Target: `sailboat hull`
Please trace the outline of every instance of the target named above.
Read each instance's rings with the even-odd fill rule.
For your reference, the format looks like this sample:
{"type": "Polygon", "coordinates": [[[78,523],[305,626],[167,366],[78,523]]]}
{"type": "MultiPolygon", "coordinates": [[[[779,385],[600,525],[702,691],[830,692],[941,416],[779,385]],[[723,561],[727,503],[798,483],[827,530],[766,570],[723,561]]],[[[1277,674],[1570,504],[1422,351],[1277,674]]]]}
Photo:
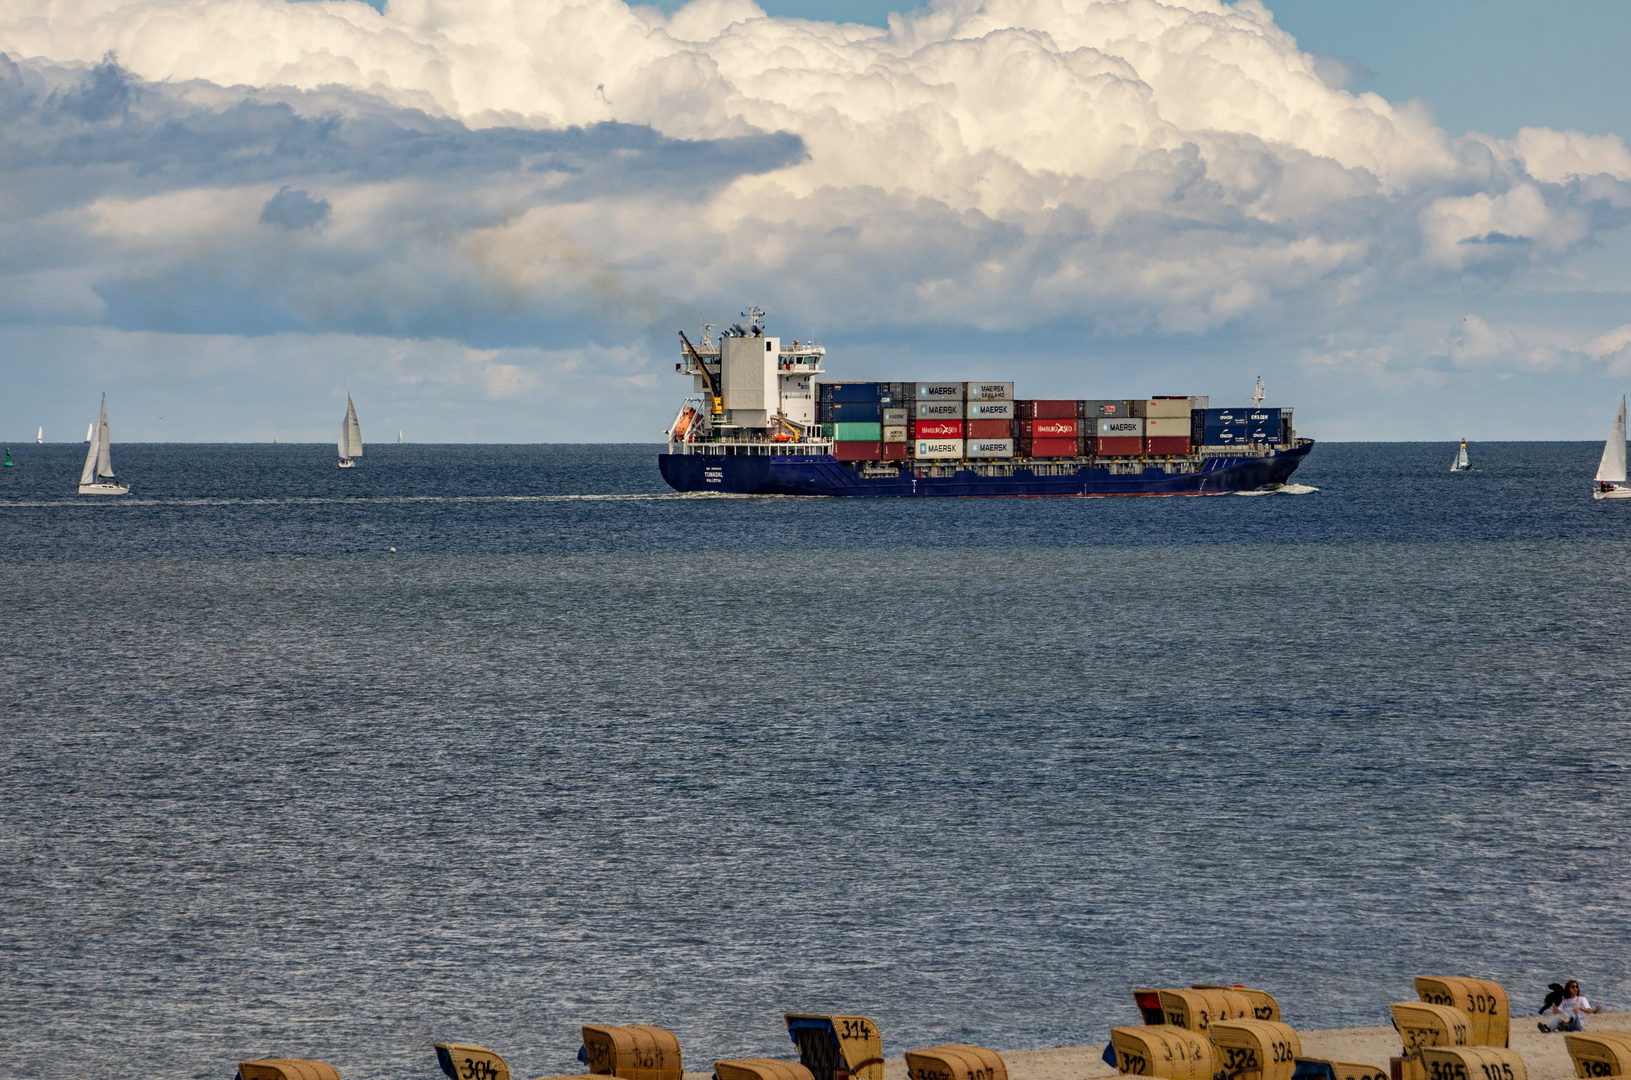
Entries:
{"type": "Polygon", "coordinates": [[[78,495],[123,495],[128,493],[130,489],[128,485],[124,485],[105,483],[92,483],[78,485],[78,495]]]}
{"type": "Polygon", "coordinates": [[[338,468],[351,468],[355,467],[355,461],[343,459],[338,461],[338,468]]]}
{"type": "Polygon", "coordinates": [[[1599,486],[1593,493],[1593,499],[1598,500],[1608,500],[1631,499],[1631,486],[1623,485],[1607,485],[1606,491],[1604,486],[1599,486]]]}

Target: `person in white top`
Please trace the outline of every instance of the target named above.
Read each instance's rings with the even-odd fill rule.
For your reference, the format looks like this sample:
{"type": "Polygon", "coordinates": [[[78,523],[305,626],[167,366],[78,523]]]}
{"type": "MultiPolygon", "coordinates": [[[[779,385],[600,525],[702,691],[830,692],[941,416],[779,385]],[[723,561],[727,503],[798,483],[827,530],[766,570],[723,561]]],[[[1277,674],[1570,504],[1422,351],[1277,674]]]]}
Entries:
{"type": "Polygon", "coordinates": [[[1541,1031],[1565,1031],[1578,1032],[1584,1030],[1583,1021],[1584,1015],[1603,1011],[1601,1006],[1594,1007],[1582,994],[1579,983],[1570,979],[1564,986],[1564,995],[1562,1000],[1552,1007],[1553,1016],[1541,1020],[1538,1026],[1541,1031]]]}

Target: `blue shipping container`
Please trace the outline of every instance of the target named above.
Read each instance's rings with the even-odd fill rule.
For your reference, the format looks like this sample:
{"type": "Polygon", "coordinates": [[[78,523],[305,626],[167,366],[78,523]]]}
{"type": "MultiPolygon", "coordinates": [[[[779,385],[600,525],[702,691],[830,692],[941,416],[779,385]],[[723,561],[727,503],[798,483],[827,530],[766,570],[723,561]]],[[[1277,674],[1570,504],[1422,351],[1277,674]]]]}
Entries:
{"type": "Polygon", "coordinates": [[[820,390],[820,401],[839,402],[877,403],[891,397],[888,391],[889,384],[868,383],[822,383],[820,390]]]}
{"type": "Polygon", "coordinates": [[[1203,429],[1199,444],[1208,446],[1235,445],[1252,443],[1279,444],[1283,438],[1280,427],[1259,426],[1207,427],[1203,429]]]}
{"type": "Polygon", "coordinates": [[[1194,410],[1202,415],[1202,425],[1206,428],[1218,428],[1237,425],[1279,426],[1281,409],[1260,407],[1256,408],[1239,407],[1235,408],[1194,410]]]}
{"type": "Polygon", "coordinates": [[[832,422],[839,423],[867,422],[874,423],[881,423],[883,404],[877,401],[862,401],[834,400],[830,404],[832,422]]]}

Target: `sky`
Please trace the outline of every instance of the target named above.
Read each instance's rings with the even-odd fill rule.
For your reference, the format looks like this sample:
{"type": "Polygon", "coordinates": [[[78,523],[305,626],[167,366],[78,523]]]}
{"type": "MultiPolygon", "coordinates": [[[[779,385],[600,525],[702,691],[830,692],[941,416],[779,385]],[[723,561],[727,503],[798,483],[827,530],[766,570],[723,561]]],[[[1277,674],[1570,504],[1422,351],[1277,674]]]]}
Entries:
{"type": "Polygon", "coordinates": [[[1013,379],[1028,398],[1209,394],[1218,405],[1245,401],[1258,374],[1304,435],[1335,440],[1601,439],[1631,378],[1631,64],[1631,4],[1291,0],[946,0],[906,10],[864,0],[698,0],[649,6],[582,0],[8,0],[0,25],[0,438],[78,441],[106,391],[115,441],[329,441],[352,395],[367,438],[453,443],[658,441],[691,387],[674,373],[678,331],[731,322],[751,303],[768,309],[771,333],[825,343],[829,379],[1013,379]]]}

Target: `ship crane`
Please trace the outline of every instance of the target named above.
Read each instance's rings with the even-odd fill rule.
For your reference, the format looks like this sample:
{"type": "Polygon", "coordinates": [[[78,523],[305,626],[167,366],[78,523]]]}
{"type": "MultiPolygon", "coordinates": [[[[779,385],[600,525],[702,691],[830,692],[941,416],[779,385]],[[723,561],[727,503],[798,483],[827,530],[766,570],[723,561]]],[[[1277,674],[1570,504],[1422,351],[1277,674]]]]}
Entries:
{"type": "Polygon", "coordinates": [[[679,335],[684,347],[691,357],[707,383],[711,402],[712,423],[716,431],[723,426],[723,412],[722,391],[718,380],[708,367],[682,330],[679,335]]]}

